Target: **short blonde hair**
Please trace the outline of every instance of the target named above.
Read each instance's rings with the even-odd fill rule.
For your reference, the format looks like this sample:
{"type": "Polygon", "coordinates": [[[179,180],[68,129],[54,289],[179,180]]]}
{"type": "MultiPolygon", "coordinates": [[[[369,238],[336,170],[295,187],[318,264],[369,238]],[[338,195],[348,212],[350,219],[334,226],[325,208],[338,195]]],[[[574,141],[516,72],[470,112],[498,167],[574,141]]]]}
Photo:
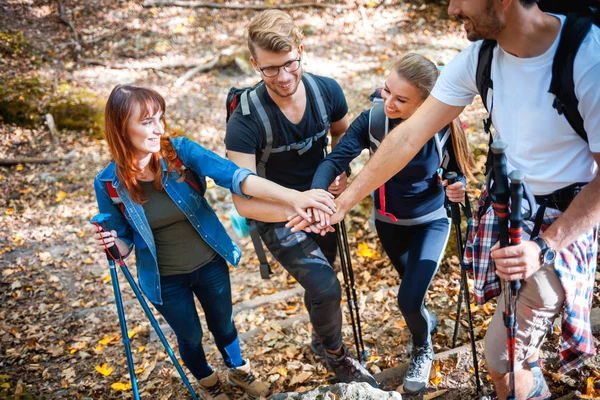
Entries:
{"type": "Polygon", "coordinates": [[[253,57],[256,57],[255,51],[256,47],[269,52],[276,52],[291,51],[302,43],[303,36],[302,31],[296,26],[290,15],[278,10],[267,10],[258,14],[250,23],[248,30],[248,47],[253,57]]]}

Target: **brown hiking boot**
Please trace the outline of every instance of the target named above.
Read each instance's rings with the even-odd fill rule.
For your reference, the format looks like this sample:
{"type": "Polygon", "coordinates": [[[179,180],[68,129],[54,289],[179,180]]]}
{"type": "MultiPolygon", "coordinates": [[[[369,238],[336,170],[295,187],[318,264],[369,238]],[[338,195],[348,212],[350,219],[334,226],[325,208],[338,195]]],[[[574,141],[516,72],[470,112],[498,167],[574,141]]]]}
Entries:
{"type": "Polygon", "coordinates": [[[235,368],[229,368],[227,379],[228,383],[233,386],[237,386],[243,389],[249,395],[254,398],[267,395],[269,391],[268,387],[265,383],[258,381],[252,372],[250,367],[249,360],[245,360],[245,365],[235,368]]]}
{"type": "Polygon", "coordinates": [[[359,361],[352,357],[351,353],[345,345],[342,345],[342,354],[338,355],[332,354],[326,351],[326,362],[328,366],[335,374],[337,379],[342,383],[361,382],[365,382],[375,388],[379,388],[375,379],[359,362],[359,361]]]}
{"type": "Polygon", "coordinates": [[[199,381],[202,393],[204,399],[209,400],[230,400],[219,380],[216,372],[213,372],[211,375],[199,381]]]}

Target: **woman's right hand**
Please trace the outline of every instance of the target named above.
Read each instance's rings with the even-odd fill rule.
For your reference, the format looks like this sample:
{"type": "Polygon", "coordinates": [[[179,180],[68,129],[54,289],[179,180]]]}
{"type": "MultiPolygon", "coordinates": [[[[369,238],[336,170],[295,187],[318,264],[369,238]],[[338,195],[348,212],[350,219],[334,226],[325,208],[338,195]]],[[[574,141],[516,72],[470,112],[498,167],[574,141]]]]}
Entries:
{"type": "Polygon", "coordinates": [[[115,245],[117,238],[117,233],[113,230],[109,232],[103,230],[98,232],[94,226],[95,232],[94,237],[96,242],[96,246],[102,251],[115,245]]]}

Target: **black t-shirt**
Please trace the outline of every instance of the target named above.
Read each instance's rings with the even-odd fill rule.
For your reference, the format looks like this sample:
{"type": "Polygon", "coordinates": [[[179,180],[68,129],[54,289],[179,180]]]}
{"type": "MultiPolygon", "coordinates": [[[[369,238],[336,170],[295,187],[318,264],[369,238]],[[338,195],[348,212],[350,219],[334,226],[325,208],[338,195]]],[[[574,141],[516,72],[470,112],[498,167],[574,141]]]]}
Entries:
{"type": "MultiPolygon", "coordinates": [[[[324,158],[323,149],[324,141],[314,142],[310,149],[301,155],[294,150],[271,154],[266,165],[266,178],[283,186],[299,190],[305,190],[310,189],[312,178],[320,161],[324,158]]],[[[270,97],[264,85],[260,86],[257,93],[269,117],[273,131],[273,148],[300,142],[317,134],[319,129],[317,123],[320,114],[312,102],[312,93],[306,80],[302,78],[306,89],[307,99],[305,112],[300,122],[296,125],[289,121],[270,97]]],[[[255,154],[257,163],[260,159],[265,143],[265,133],[257,114],[252,106],[250,115],[243,116],[239,105],[227,123],[225,141],[227,150],[250,154],[255,154]]],[[[312,75],[321,91],[325,107],[331,123],[339,121],[347,114],[348,108],[344,94],[339,84],[334,80],[330,78],[312,75]]]]}

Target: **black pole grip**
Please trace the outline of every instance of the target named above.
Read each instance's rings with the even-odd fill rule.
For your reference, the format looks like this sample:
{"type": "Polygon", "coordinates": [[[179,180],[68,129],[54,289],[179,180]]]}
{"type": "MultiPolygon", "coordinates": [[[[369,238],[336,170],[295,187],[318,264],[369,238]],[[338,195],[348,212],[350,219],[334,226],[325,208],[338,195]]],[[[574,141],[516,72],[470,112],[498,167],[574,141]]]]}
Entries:
{"type": "Polygon", "coordinates": [[[499,228],[499,239],[501,248],[509,245],[508,219],[509,219],[509,204],[510,192],[508,182],[506,158],[505,153],[507,146],[505,142],[498,140],[489,147],[493,154],[493,193],[495,198],[494,203],[494,209],[498,218],[499,228]]]}
{"type": "MultiPolygon", "coordinates": [[[[453,202],[448,199],[449,204],[450,204],[452,220],[454,224],[460,224],[461,222],[460,208],[458,203],[453,202]]],[[[443,176],[447,179],[449,185],[454,184],[457,180],[458,176],[456,172],[450,171],[443,176]]]]}
{"type": "MultiPolygon", "coordinates": [[[[510,193],[511,201],[510,224],[509,232],[510,236],[510,245],[517,245],[521,243],[522,226],[523,218],[522,210],[523,194],[523,185],[525,174],[518,170],[514,170],[509,174],[510,182],[510,193]]],[[[520,289],[521,283],[520,281],[512,281],[511,283],[512,289],[516,292],[520,289]]]]}
{"type": "MultiPolygon", "coordinates": [[[[110,232],[110,229],[108,225],[108,221],[110,217],[110,214],[101,213],[94,216],[90,221],[93,225],[101,227],[103,231],[110,232]]],[[[106,256],[108,260],[117,260],[121,259],[121,256],[115,242],[115,244],[111,247],[106,250],[106,256]]]]}

